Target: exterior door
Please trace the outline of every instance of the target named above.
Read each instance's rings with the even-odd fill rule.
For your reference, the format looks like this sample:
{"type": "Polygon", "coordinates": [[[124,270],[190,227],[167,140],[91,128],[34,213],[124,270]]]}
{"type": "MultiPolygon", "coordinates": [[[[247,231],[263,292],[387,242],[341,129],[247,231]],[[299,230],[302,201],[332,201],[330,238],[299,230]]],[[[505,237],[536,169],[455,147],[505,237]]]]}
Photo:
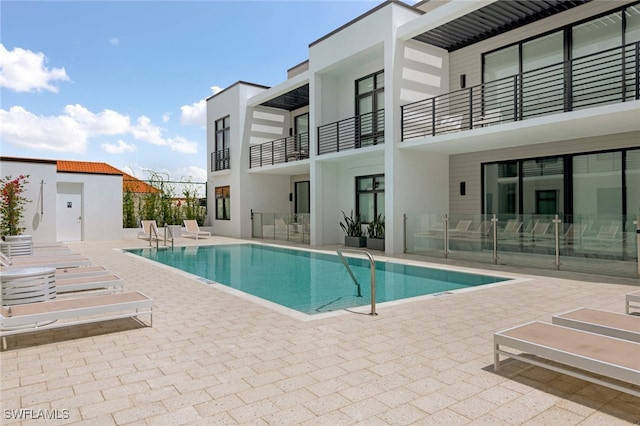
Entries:
{"type": "Polygon", "coordinates": [[[56,222],[57,228],[57,241],[69,242],[82,240],[82,184],[66,183],[59,183],[57,187],[57,218],[56,222]]]}

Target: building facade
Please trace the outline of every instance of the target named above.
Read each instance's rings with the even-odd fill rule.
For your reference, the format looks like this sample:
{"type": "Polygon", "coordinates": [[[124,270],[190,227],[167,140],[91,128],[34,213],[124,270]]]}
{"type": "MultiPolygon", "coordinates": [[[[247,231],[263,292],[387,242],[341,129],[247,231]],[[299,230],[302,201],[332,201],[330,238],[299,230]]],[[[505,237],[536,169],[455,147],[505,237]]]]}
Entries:
{"type": "Polygon", "coordinates": [[[455,220],[468,218],[466,230],[479,230],[484,218],[494,218],[493,227],[518,218],[523,223],[519,233],[530,232],[545,214],[551,231],[556,214],[563,222],[556,234],[578,233],[572,224],[588,224],[591,234],[615,225],[618,237],[635,233],[635,221],[640,212],[640,1],[571,0],[559,2],[430,0],[413,6],[390,0],[309,45],[309,60],[288,70],[287,80],[271,88],[240,81],[207,100],[207,124],[210,220],[217,234],[246,238],[285,229],[286,236],[306,231],[310,245],[342,244],[344,235],[339,225],[345,211],[359,214],[365,224],[381,213],[386,221],[386,253],[397,255],[417,245],[416,236],[434,227],[427,215],[455,220]]]}

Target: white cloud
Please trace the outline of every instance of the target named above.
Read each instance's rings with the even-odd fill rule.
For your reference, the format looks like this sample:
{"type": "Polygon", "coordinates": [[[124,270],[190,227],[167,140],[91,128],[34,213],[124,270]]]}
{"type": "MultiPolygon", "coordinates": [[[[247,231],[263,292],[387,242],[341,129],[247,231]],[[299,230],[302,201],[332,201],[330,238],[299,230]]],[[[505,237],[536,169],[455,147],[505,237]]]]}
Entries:
{"type": "Polygon", "coordinates": [[[118,45],[119,43],[119,39],[115,37],[114,37],[110,39],[109,42],[112,45],[118,45]]]}
{"type": "Polygon", "coordinates": [[[181,114],[180,123],[184,125],[195,125],[203,127],[206,127],[206,103],[205,99],[190,105],[186,105],[181,107],[181,114]]]}
{"type": "Polygon", "coordinates": [[[43,150],[61,152],[84,153],[86,149],[88,133],[78,123],[68,116],[38,116],[18,106],[14,106],[7,111],[0,109],[0,136],[3,142],[18,146],[36,150],[43,150]]]}
{"type": "Polygon", "coordinates": [[[54,68],[50,70],[46,66],[46,59],[43,53],[18,48],[8,51],[1,42],[0,45],[0,87],[5,87],[18,92],[26,92],[46,90],[57,93],[59,89],[51,83],[58,81],[71,81],[64,68],[54,68]]]}
{"type": "MultiPolygon", "coordinates": [[[[135,139],[155,145],[169,147],[171,151],[190,154],[198,152],[198,144],[180,136],[166,138],[163,134],[165,129],[155,126],[147,116],[139,116],[136,122],[133,126],[129,117],[110,110],[94,113],[79,104],[65,106],[63,114],[56,116],[38,116],[19,106],[14,106],[7,111],[0,108],[0,139],[5,143],[30,149],[62,152],[85,153],[90,138],[104,136],[132,135],[135,139]]],[[[120,141],[115,144],[102,143],[102,148],[108,152],[115,153],[130,152],[133,146],[120,141]]]]}
{"type": "Polygon", "coordinates": [[[104,151],[110,154],[121,154],[127,152],[134,152],[137,150],[137,146],[132,144],[128,144],[121,140],[118,140],[116,144],[112,144],[106,143],[102,144],[101,147],[104,151]]]}
{"type": "Polygon", "coordinates": [[[167,122],[171,119],[170,118],[171,114],[170,113],[166,113],[162,115],[162,121],[166,123],[167,122]]]}
{"type": "MultiPolygon", "coordinates": [[[[184,125],[194,125],[202,127],[206,127],[206,100],[203,99],[190,105],[185,105],[181,107],[181,114],[180,123],[184,125]]],[[[212,86],[211,89],[213,94],[218,93],[224,89],[217,86],[212,86]]]]}

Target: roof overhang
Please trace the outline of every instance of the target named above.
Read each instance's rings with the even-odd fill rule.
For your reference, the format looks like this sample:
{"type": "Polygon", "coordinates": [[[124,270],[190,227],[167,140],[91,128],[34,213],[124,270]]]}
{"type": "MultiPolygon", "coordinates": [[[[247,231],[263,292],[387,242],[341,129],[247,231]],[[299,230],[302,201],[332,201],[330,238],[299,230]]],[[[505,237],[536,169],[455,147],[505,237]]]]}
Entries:
{"type": "Polygon", "coordinates": [[[309,105],[309,83],[296,88],[260,104],[263,106],[287,110],[288,111],[292,111],[303,107],[309,105]]]}
{"type": "Polygon", "coordinates": [[[436,27],[414,37],[414,39],[419,41],[445,49],[450,52],[479,42],[514,29],[585,4],[594,0],[498,0],[492,3],[436,27]]]}

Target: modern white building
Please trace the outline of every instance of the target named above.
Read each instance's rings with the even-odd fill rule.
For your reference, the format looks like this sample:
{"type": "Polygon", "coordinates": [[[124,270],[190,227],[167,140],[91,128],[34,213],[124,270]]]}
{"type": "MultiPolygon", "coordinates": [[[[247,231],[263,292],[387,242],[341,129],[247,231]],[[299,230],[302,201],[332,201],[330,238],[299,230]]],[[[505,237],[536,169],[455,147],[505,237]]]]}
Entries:
{"type": "Polygon", "coordinates": [[[556,228],[555,215],[562,221],[555,233],[564,236],[567,247],[566,236],[592,236],[596,242],[606,227],[617,235],[621,259],[638,256],[628,236],[636,232],[634,221],[640,210],[640,2],[584,0],[546,1],[518,0],[447,1],[431,0],[411,6],[399,1],[387,1],[309,45],[309,60],[288,70],[288,78],[273,88],[240,81],[207,99],[209,219],[217,235],[247,238],[281,234],[292,240],[294,235],[313,245],[343,244],[342,211],[358,213],[365,224],[381,213],[386,219],[386,253],[395,254],[431,246],[433,242],[419,242],[418,237],[434,235],[441,217],[446,214],[450,230],[490,232],[483,224],[491,219],[497,235],[511,219],[521,221],[519,243],[541,221],[546,235],[556,228]]]}

